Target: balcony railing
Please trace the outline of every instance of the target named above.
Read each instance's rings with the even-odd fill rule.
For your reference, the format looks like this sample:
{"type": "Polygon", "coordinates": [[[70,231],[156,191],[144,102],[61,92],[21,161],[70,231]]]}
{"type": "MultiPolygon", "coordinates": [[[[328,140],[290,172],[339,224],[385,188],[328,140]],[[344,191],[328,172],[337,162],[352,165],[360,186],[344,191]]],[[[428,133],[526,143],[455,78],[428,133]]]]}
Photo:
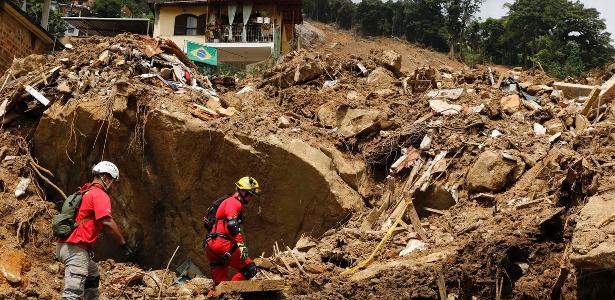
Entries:
{"type": "Polygon", "coordinates": [[[274,39],[274,24],[269,24],[249,23],[244,26],[243,24],[223,25],[210,25],[206,30],[206,35],[208,42],[213,43],[217,42],[226,43],[272,43],[274,39]]]}

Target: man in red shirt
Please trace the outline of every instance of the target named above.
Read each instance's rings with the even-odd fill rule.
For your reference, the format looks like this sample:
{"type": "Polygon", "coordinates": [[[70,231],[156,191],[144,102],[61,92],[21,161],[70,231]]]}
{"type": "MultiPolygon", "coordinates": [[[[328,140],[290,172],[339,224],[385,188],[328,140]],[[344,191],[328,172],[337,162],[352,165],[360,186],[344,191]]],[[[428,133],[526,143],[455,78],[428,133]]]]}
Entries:
{"type": "Polygon", "coordinates": [[[111,214],[111,202],[108,193],[113,185],[119,178],[119,170],[112,162],[103,161],[94,166],[93,171],[94,177],[91,183],[87,183],[79,189],[83,196],[81,204],[75,218],[77,226],[67,239],[59,240],[56,251],[56,257],[65,264],[64,290],[61,299],[74,300],[85,298],[85,300],[98,299],[99,295],[98,288],[100,279],[97,266],[91,256],[92,246],[105,226],[113,238],[121,247],[128,257],[132,256],[133,252],[127,244],[111,214]]]}
{"type": "Polygon", "coordinates": [[[232,277],[231,281],[238,281],[250,279],[256,275],[257,271],[256,265],[252,261],[248,254],[241,231],[241,225],[243,217],[242,212],[243,205],[252,201],[260,192],[260,188],[258,183],[253,177],[242,177],[236,184],[236,193],[222,201],[216,213],[216,222],[211,231],[206,238],[206,245],[205,249],[206,255],[210,263],[212,278],[216,285],[223,281],[228,280],[228,267],[230,266],[239,271],[232,277]]]}

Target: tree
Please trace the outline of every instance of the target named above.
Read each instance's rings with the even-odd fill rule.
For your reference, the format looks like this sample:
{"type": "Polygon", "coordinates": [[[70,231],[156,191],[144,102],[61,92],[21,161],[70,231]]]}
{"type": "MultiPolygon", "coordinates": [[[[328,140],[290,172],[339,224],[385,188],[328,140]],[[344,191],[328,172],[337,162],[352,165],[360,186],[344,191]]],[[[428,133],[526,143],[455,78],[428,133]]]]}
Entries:
{"type": "Polygon", "coordinates": [[[460,44],[464,36],[464,32],[472,19],[479,9],[484,0],[448,0],[444,2],[444,7],[446,19],[446,26],[449,39],[448,38],[449,46],[449,57],[455,57],[456,48],[461,46],[460,44]]]}
{"type": "MultiPolygon", "coordinates": [[[[67,29],[69,25],[61,18],[62,16],[59,12],[52,10],[50,12],[47,31],[54,36],[62,36],[67,29]]],[[[35,1],[28,1],[27,3],[26,14],[35,22],[39,24],[41,23],[42,12],[43,4],[43,0],[39,0],[35,1]]],[[[22,8],[22,5],[17,0],[13,0],[13,3],[22,8]]],[[[61,3],[66,3],[66,0],[62,0],[61,3]]]]}
{"type": "Polygon", "coordinates": [[[122,11],[124,4],[122,0],[96,0],[92,6],[91,10],[95,15],[99,17],[112,18],[116,18],[121,17],[122,11]]]}

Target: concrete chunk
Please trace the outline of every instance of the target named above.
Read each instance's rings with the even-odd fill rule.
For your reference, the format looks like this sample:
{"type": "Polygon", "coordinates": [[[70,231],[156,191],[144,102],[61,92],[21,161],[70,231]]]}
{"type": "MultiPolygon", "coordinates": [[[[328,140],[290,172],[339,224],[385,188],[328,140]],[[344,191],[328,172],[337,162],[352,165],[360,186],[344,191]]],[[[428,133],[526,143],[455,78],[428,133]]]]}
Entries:
{"type": "Polygon", "coordinates": [[[585,85],[568,83],[564,82],[555,82],[553,86],[557,90],[562,91],[565,97],[570,99],[575,98],[582,96],[587,97],[595,87],[590,85],[585,85]]]}
{"type": "Polygon", "coordinates": [[[591,197],[581,211],[577,220],[577,224],[573,236],[572,243],[571,262],[578,268],[595,270],[602,269],[610,269],[615,267],[615,191],[605,193],[591,197]]]}

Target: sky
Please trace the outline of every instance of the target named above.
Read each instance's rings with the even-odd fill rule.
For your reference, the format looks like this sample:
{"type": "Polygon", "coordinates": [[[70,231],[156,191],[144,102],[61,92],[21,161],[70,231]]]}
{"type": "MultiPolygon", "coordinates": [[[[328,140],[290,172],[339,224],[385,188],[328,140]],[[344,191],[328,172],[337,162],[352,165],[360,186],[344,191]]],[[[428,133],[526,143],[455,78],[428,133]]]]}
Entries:
{"type": "MultiPolygon", "coordinates": [[[[606,20],[607,27],[607,31],[612,34],[612,39],[615,38],[615,9],[611,8],[609,11],[609,6],[613,7],[615,0],[581,0],[582,3],[587,7],[595,8],[601,13],[601,17],[606,20]]],[[[507,9],[504,8],[503,5],[508,2],[509,4],[513,0],[485,0],[479,15],[483,20],[489,17],[501,17],[507,13],[507,9]]]]}

